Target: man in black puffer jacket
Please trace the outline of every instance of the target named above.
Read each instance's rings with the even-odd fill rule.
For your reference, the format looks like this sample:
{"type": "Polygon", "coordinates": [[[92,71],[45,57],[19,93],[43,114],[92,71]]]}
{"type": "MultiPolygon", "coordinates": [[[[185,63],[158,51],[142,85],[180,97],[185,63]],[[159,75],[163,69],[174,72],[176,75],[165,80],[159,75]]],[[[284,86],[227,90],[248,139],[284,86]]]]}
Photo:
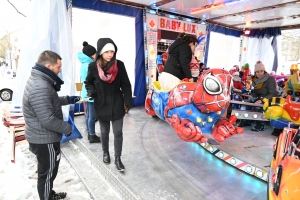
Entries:
{"type": "Polygon", "coordinates": [[[36,155],[38,163],[38,177],[37,186],[40,199],[44,200],[64,198],[67,193],[56,193],[52,190],[53,186],[53,182],[56,177],[60,160],[60,142],[63,133],[69,136],[72,132],[72,128],[71,125],[63,121],[63,115],[61,106],[75,103],[81,98],[76,96],[67,96],[59,97],[57,93],[60,89],[62,84],[64,83],[57,75],[61,70],[61,57],[53,51],[44,51],[39,56],[38,61],[33,68],[30,76],[25,87],[23,98],[23,106],[22,106],[25,122],[25,135],[29,145],[30,151],[36,155]]]}

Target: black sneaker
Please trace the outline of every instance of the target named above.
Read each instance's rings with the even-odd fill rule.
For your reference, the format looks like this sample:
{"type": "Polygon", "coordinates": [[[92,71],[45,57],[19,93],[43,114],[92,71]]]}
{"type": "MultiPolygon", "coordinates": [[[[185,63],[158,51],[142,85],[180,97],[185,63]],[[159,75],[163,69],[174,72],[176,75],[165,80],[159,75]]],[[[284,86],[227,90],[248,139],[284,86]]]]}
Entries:
{"type": "Polygon", "coordinates": [[[51,200],[58,200],[66,198],[67,194],[68,193],[64,192],[56,193],[53,189],[52,191],[51,200]]]}
{"type": "Polygon", "coordinates": [[[96,135],[89,135],[89,142],[92,143],[101,143],[100,137],[96,135]]]}
{"type": "Polygon", "coordinates": [[[260,131],[264,131],[264,126],[261,126],[257,125],[253,127],[252,126],[251,131],[259,132],[260,131]]]}

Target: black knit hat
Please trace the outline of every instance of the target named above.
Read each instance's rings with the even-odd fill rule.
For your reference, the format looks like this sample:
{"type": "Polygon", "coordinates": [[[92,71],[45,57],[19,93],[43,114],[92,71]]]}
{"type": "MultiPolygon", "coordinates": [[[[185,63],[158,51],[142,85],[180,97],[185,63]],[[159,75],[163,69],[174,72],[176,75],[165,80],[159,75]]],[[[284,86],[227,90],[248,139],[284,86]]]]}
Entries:
{"type": "Polygon", "coordinates": [[[96,49],[92,46],[90,45],[85,41],[83,43],[84,48],[83,46],[82,52],[86,55],[90,57],[96,53],[96,49]]]}

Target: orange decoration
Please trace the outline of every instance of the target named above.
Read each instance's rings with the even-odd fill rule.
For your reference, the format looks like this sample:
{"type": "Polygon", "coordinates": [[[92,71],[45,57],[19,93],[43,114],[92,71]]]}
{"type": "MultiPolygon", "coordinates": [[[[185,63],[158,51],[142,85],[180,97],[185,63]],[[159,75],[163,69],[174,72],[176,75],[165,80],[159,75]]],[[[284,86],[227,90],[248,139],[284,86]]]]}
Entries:
{"type": "Polygon", "coordinates": [[[187,112],[188,114],[192,114],[192,110],[188,110],[187,112]]]}

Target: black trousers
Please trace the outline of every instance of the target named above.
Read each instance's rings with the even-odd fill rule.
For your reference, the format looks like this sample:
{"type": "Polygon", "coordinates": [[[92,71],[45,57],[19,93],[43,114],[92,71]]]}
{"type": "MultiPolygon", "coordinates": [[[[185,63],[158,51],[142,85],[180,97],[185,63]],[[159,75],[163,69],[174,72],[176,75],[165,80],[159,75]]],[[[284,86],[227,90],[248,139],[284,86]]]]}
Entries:
{"type": "MultiPolygon", "coordinates": [[[[112,120],[112,125],[114,136],[114,144],[115,156],[121,156],[123,140],[123,131],[122,133],[123,125],[123,118],[117,120],[113,121],[112,120]]],[[[102,149],[105,153],[106,152],[109,150],[109,139],[110,125],[110,121],[103,121],[99,120],[100,127],[101,133],[101,137],[102,149]]]]}
{"type": "Polygon", "coordinates": [[[38,162],[38,176],[37,187],[40,199],[43,200],[49,200],[51,197],[53,185],[53,182],[56,177],[58,170],[60,159],[60,144],[58,141],[57,143],[43,144],[35,144],[29,143],[29,148],[31,152],[35,154],[38,162]]]}

